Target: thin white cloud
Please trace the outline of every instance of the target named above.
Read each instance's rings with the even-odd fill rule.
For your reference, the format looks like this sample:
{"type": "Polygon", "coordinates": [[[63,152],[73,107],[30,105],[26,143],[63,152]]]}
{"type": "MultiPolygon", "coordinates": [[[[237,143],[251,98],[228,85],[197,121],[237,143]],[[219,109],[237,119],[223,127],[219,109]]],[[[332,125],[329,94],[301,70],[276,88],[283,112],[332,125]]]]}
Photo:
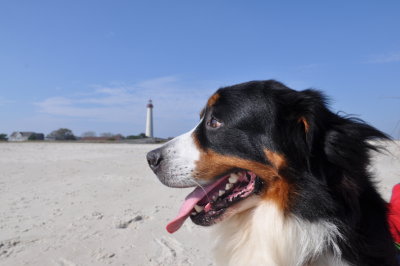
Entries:
{"type": "Polygon", "coordinates": [[[143,81],[132,85],[114,86],[94,86],[90,92],[66,97],[51,97],[35,103],[38,108],[39,113],[60,117],[66,117],[106,124],[111,122],[125,124],[129,123],[136,126],[141,133],[144,126],[147,100],[152,99],[154,103],[154,109],[155,129],[160,135],[167,136],[173,136],[188,129],[197,120],[199,112],[206,100],[216,88],[216,86],[208,87],[192,84],[185,82],[174,76],[167,76],[143,81]]]}
{"type": "Polygon", "coordinates": [[[400,52],[395,52],[393,53],[383,54],[377,55],[373,55],[369,56],[369,60],[366,62],[371,63],[377,63],[375,64],[387,63],[400,62],[400,52]]]}
{"type": "Polygon", "coordinates": [[[0,97],[0,106],[3,106],[14,103],[16,101],[9,100],[2,97],[0,97]]]}

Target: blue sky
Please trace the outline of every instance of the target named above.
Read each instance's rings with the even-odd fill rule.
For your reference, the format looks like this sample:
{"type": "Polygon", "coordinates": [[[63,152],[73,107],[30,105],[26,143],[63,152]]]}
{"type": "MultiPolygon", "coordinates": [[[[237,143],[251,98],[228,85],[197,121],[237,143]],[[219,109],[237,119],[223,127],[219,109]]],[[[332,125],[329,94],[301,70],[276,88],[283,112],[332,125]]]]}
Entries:
{"type": "Polygon", "coordinates": [[[151,98],[154,102],[155,135],[161,137],[175,136],[190,129],[197,123],[199,111],[208,97],[219,87],[251,80],[276,79],[295,89],[317,88],[325,92],[331,99],[331,109],[356,115],[396,138],[400,138],[400,1],[288,1],[53,1],[26,1],[14,0],[0,2],[0,132],[10,134],[14,131],[34,131],[48,133],[61,127],[70,128],[77,136],[87,131],[121,133],[126,135],[144,132],[147,99],[151,98]]]}

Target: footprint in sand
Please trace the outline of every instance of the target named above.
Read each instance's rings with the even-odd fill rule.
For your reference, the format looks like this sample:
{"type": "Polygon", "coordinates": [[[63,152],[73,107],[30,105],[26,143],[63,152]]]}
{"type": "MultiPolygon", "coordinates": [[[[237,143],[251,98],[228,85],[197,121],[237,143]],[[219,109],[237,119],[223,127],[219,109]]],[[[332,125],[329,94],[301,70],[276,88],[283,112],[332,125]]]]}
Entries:
{"type": "Polygon", "coordinates": [[[0,242],[0,258],[4,257],[8,257],[15,252],[17,253],[21,251],[28,245],[32,244],[37,241],[39,240],[37,239],[29,239],[12,238],[14,239],[9,239],[1,241],[0,242]]]}
{"type": "Polygon", "coordinates": [[[189,258],[183,255],[185,253],[183,247],[181,243],[175,239],[170,237],[164,237],[160,238],[156,238],[154,239],[161,249],[161,254],[155,258],[151,260],[157,264],[155,265],[173,265],[182,266],[193,265],[189,258]]]}
{"type": "Polygon", "coordinates": [[[148,219],[148,217],[143,215],[136,215],[132,218],[124,219],[119,219],[118,221],[114,222],[115,224],[115,228],[120,229],[125,229],[129,227],[132,223],[137,223],[142,221],[146,219],[148,219]]]}

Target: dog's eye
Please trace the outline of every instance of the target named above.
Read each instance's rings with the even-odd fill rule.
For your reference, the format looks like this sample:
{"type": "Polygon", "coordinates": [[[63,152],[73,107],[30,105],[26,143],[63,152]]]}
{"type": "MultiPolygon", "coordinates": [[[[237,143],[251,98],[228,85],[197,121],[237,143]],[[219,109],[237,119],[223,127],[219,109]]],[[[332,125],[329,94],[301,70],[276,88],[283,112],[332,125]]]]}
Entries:
{"type": "Polygon", "coordinates": [[[216,119],[214,117],[210,117],[212,118],[207,122],[207,126],[211,127],[212,128],[219,128],[221,126],[221,122],[220,122],[216,119]]]}

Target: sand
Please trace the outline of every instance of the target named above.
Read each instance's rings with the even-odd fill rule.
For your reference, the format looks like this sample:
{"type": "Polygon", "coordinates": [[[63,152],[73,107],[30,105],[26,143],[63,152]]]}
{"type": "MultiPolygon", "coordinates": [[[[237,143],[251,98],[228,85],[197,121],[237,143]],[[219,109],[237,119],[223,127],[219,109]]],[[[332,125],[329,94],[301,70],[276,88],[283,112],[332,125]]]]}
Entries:
{"type": "MultiPolygon", "coordinates": [[[[176,215],[182,200],[192,189],[173,189],[163,186],[149,169],[145,159],[146,152],[160,145],[105,144],[68,143],[0,143],[0,265],[202,265],[213,265],[210,253],[212,242],[210,228],[199,227],[187,220],[182,229],[172,235],[166,232],[165,227],[168,221],[176,215]]],[[[388,153],[384,155],[374,155],[374,165],[371,169],[379,175],[379,187],[385,199],[389,199],[391,187],[400,181],[400,143],[392,143],[388,148],[388,153]]]]}

